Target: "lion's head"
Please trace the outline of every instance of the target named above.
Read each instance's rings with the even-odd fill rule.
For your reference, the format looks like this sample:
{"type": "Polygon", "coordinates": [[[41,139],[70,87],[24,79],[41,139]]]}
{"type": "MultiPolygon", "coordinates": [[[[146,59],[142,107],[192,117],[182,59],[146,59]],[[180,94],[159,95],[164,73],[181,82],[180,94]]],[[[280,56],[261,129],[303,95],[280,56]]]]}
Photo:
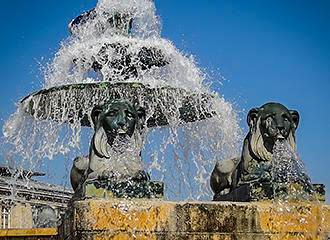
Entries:
{"type": "Polygon", "coordinates": [[[247,117],[247,121],[250,128],[249,135],[250,149],[257,159],[266,160],[270,161],[272,157],[273,149],[274,145],[277,140],[287,140],[290,145],[291,145],[292,149],[296,149],[295,132],[298,126],[299,122],[299,113],[294,110],[288,110],[286,107],[279,103],[275,103],[271,102],[265,104],[259,108],[254,108],[250,110],[247,117]]]}
{"type": "Polygon", "coordinates": [[[133,104],[126,100],[120,99],[114,99],[102,105],[95,106],[92,111],[91,116],[94,126],[94,134],[91,141],[89,155],[85,157],[77,157],[74,161],[70,176],[72,186],[75,191],[80,188],[86,179],[95,179],[99,177],[117,179],[123,180],[128,178],[140,180],[148,179],[149,175],[142,170],[142,164],[140,154],[142,143],[142,137],[146,114],[144,109],[135,104],[133,104]]]}
{"type": "Polygon", "coordinates": [[[145,110],[137,105],[138,104],[133,104],[126,100],[119,99],[115,99],[103,105],[94,107],[91,114],[91,117],[94,124],[95,135],[94,136],[94,149],[98,156],[103,157],[109,158],[108,146],[115,148],[121,145],[125,145],[134,135],[140,135],[142,130],[144,126],[145,118],[145,110]],[[114,144],[118,144],[115,147],[114,144]]]}

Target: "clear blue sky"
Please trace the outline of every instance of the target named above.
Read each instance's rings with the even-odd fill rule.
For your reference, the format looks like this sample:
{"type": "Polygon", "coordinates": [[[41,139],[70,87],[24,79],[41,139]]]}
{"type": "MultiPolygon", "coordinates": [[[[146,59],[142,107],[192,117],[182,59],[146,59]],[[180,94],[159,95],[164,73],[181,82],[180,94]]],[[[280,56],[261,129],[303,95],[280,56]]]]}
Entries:
{"type": "MultiPolygon", "coordinates": [[[[297,134],[298,150],[314,182],[327,184],[327,190],[330,191],[330,126],[330,66],[330,2],[325,0],[311,1],[304,0],[296,1],[255,0],[249,1],[237,0],[233,1],[213,0],[182,0],[178,1],[156,0],[157,13],[161,18],[163,27],[162,36],[173,41],[175,45],[185,53],[194,55],[200,67],[206,70],[211,75],[214,89],[224,95],[226,99],[232,102],[241,113],[241,126],[247,132],[245,119],[247,111],[269,101],[277,101],[300,112],[301,119],[297,134]],[[221,75],[225,77],[223,85],[219,84],[221,75]]],[[[2,1],[0,20],[0,51],[2,56],[0,60],[1,84],[0,123],[1,129],[5,119],[15,111],[15,103],[24,96],[40,88],[41,76],[39,63],[45,64],[52,57],[59,47],[59,42],[68,36],[67,23],[82,12],[96,6],[96,0],[48,0],[18,1],[2,1]]]]}

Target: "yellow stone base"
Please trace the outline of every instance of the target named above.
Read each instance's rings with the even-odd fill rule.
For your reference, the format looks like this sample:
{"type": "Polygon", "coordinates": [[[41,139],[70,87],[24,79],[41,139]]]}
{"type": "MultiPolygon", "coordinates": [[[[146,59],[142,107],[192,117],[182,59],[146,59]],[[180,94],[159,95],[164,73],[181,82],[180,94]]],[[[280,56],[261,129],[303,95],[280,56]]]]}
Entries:
{"type": "Polygon", "coordinates": [[[0,238],[4,240],[8,239],[9,240],[55,240],[59,239],[58,237],[58,233],[56,228],[30,228],[28,229],[0,229],[0,238]]]}
{"type": "Polygon", "coordinates": [[[330,235],[330,206],[316,203],[300,202],[292,202],[288,204],[278,204],[270,202],[246,203],[214,202],[169,202],[158,200],[124,200],[115,199],[111,200],[89,200],[73,202],[71,214],[67,215],[60,230],[60,239],[77,239],[82,240],[89,239],[93,240],[110,239],[207,239],[243,240],[248,239],[254,240],[265,239],[314,239],[327,240],[330,235]]]}

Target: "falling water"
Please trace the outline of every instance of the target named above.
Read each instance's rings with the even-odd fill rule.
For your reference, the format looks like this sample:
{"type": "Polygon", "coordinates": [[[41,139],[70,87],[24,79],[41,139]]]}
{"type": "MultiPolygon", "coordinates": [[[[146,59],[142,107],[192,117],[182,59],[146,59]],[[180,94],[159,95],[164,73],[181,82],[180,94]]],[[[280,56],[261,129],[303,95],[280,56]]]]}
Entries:
{"type": "MultiPolygon", "coordinates": [[[[95,9],[96,17],[79,26],[71,29],[72,35],[61,43],[61,48],[46,68],[43,86],[46,92],[44,97],[31,95],[24,100],[6,123],[3,129],[7,154],[6,158],[9,164],[35,171],[50,164],[47,159],[58,161],[65,159],[66,179],[74,157],[87,154],[92,130],[81,126],[81,116],[89,116],[93,106],[104,102],[107,98],[103,91],[96,89],[84,92],[83,88],[74,87],[69,91],[61,90],[47,93],[47,89],[68,85],[91,84],[104,81],[113,83],[128,82],[138,82],[151,88],[162,87],[172,89],[158,95],[151,100],[143,101],[143,96],[138,96],[141,105],[147,109],[147,121],[151,118],[157,105],[168,121],[168,126],[149,128],[144,139],[144,147],[142,153],[144,168],[150,173],[153,180],[160,180],[165,182],[167,198],[172,200],[189,199],[211,199],[211,192],[208,185],[208,178],[216,160],[238,156],[238,146],[241,136],[237,115],[232,105],[217,93],[213,92],[204,84],[206,79],[205,74],[198,68],[193,56],[187,56],[174,47],[170,41],[160,37],[160,25],[153,2],[148,0],[99,0],[95,9]],[[186,124],[179,118],[181,107],[186,104],[185,99],[195,95],[191,102],[202,102],[205,94],[212,97],[204,104],[207,112],[213,112],[215,117],[186,124]],[[112,29],[107,28],[107,16],[117,12],[127,14],[134,20],[130,34],[115,34],[112,29]],[[93,62],[120,62],[122,56],[112,48],[104,48],[104,44],[111,46],[125,46],[126,55],[130,55],[131,64],[113,68],[105,64],[98,70],[93,69],[93,62]],[[139,61],[139,53],[145,48],[155,50],[156,54],[163,62],[162,66],[143,67],[139,61]],[[132,65],[140,67],[134,68],[134,74],[126,74],[132,65]],[[44,102],[48,99],[53,99],[46,108],[44,102]],[[45,110],[42,117],[40,111],[41,107],[45,110]]],[[[125,92],[118,92],[123,98],[127,97],[125,92]]],[[[195,115],[203,114],[196,110],[195,115]]]]}
{"type": "Polygon", "coordinates": [[[313,193],[313,187],[310,179],[304,166],[303,162],[298,155],[297,151],[292,148],[288,141],[284,140],[282,141],[276,141],[273,151],[272,165],[272,169],[273,181],[275,185],[274,193],[276,197],[285,198],[281,200],[295,199],[306,200],[310,199],[313,193]]]}
{"type": "Polygon", "coordinates": [[[321,210],[323,206],[321,202],[319,202],[315,194],[313,186],[302,161],[297,152],[286,140],[282,141],[276,141],[273,149],[272,168],[274,191],[274,200],[271,208],[272,218],[272,230],[280,233],[273,239],[285,239],[287,235],[286,231],[297,228],[301,229],[295,238],[311,239],[320,235],[320,226],[327,220],[321,210]]]}

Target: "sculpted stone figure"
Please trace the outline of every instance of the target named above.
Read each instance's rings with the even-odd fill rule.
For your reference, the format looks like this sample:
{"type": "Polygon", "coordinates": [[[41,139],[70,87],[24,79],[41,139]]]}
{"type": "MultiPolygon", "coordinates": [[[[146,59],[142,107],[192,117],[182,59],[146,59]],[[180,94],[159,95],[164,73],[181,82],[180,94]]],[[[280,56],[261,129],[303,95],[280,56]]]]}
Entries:
{"type": "Polygon", "coordinates": [[[76,191],[76,190],[80,184],[82,184],[85,180],[85,173],[88,168],[89,163],[89,159],[88,156],[79,156],[74,159],[70,174],[70,179],[71,185],[74,191],[76,191]]]}
{"type": "Polygon", "coordinates": [[[141,133],[144,126],[145,118],[145,113],[144,109],[125,100],[113,100],[101,106],[94,107],[92,111],[91,116],[94,126],[94,134],[92,138],[88,157],[77,157],[74,161],[70,177],[72,186],[75,191],[87,178],[89,180],[101,178],[111,179],[115,181],[119,181],[131,179],[148,179],[149,177],[142,169],[142,162],[140,157],[140,153],[142,145],[141,133]]]}
{"type": "MultiPolygon", "coordinates": [[[[155,47],[147,46],[138,47],[137,42],[133,41],[129,44],[125,44],[121,42],[106,42],[101,46],[96,54],[90,57],[86,57],[82,54],[77,58],[73,58],[73,64],[86,70],[92,69],[96,72],[100,72],[103,76],[104,80],[110,81],[123,79],[136,78],[142,74],[142,72],[147,71],[152,68],[158,67],[163,67],[169,63],[169,61],[161,50],[155,47]],[[137,49],[132,51],[132,47],[137,49]]],[[[77,17],[70,22],[68,27],[71,34],[78,35],[81,30],[84,31],[88,27],[94,28],[101,35],[107,32],[108,34],[129,36],[131,32],[132,28],[133,19],[130,13],[126,12],[120,12],[110,13],[103,10],[93,8],[77,17]],[[92,25],[87,26],[88,22],[92,25]]],[[[95,48],[98,46],[92,46],[95,48]]]]}
{"type": "Polygon", "coordinates": [[[93,8],[93,9],[87,11],[83,13],[71,21],[68,25],[68,29],[70,33],[74,35],[79,33],[79,29],[86,27],[87,22],[91,22],[90,23],[98,17],[99,17],[99,21],[94,22],[94,27],[98,30],[99,34],[104,33],[107,29],[111,29],[112,32],[118,34],[127,35],[131,32],[133,20],[129,13],[122,13],[118,12],[113,14],[109,14],[108,12],[100,10],[100,9],[93,8]]]}
{"type": "Polygon", "coordinates": [[[280,103],[275,103],[271,102],[263,105],[259,108],[254,108],[249,111],[247,118],[247,122],[249,126],[249,132],[245,138],[241,157],[217,162],[215,167],[211,175],[211,179],[210,181],[211,187],[215,194],[215,199],[213,200],[221,199],[221,196],[232,192],[244,183],[271,181],[271,163],[274,145],[277,140],[287,140],[292,149],[296,149],[295,132],[299,123],[299,115],[297,111],[288,109],[280,103]]]}
{"type": "Polygon", "coordinates": [[[141,47],[136,54],[129,51],[129,45],[120,43],[104,43],[99,52],[93,57],[92,62],[93,60],[92,66],[93,70],[97,72],[105,72],[101,69],[105,68],[107,71],[111,70],[111,74],[107,74],[107,76],[103,76],[109,81],[117,79],[122,79],[137,78],[141,72],[141,71],[145,71],[155,67],[162,67],[170,63],[161,50],[154,47],[141,47]]]}

